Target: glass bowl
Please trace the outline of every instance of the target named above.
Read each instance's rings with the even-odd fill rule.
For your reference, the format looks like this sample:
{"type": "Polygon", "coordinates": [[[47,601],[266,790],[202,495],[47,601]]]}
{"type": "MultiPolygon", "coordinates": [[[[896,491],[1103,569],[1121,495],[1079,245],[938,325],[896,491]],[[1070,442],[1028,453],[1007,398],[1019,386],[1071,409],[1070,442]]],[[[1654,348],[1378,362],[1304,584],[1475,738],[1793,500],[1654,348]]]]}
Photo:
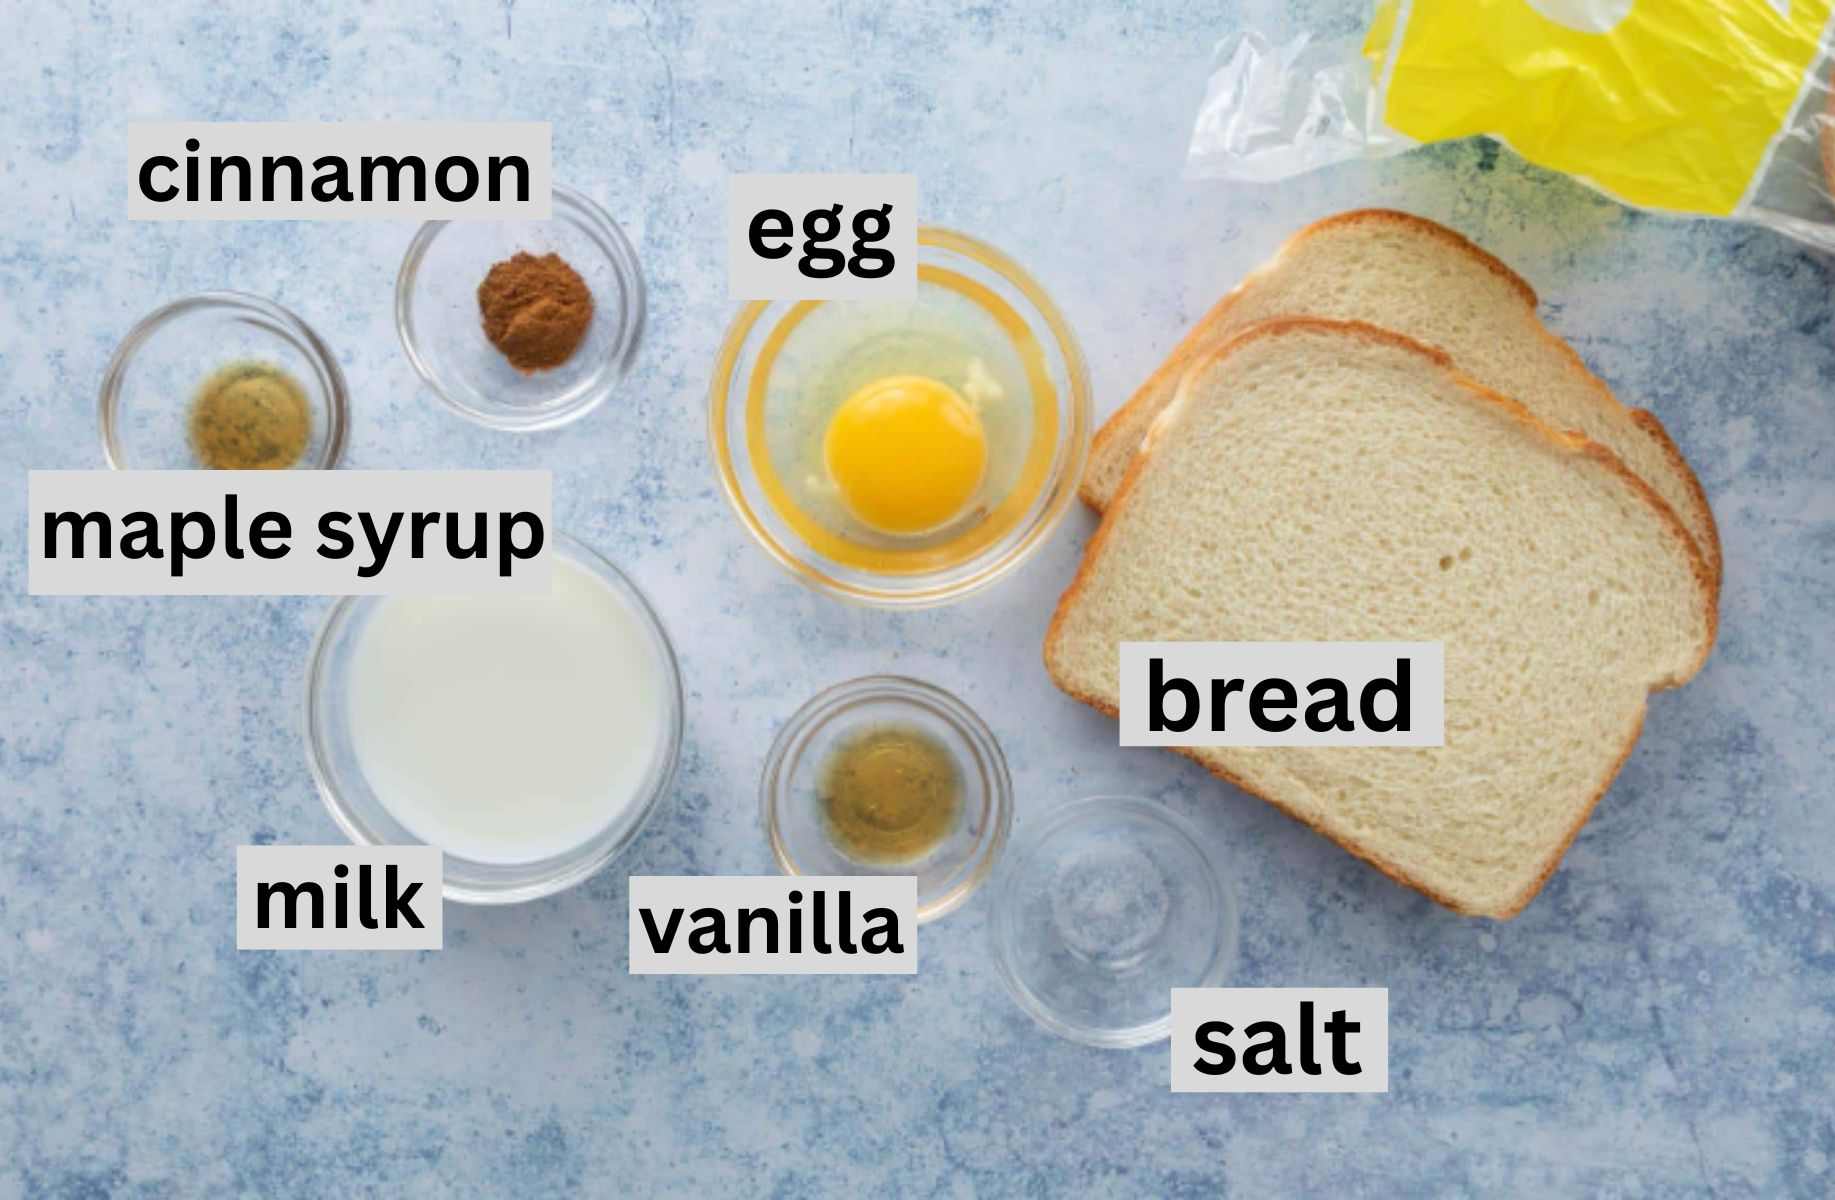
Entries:
{"type": "MultiPolygon", "coordinates": [[[[679,757],[683,731],[683,704],[679,671],[670,641],[649,603],[631,581],[597,553],[567,535],[556,536],[554,553],[583,568],[621,597],[648,635],[663,670],[665,711],[658,748],[637,799],[622,816],[585,843],[552,857],[525,863],[480,862],[445,852],[443,888],[446,899],[464,903],[497,904],[522,902],[564,890],[593,875],[630,845],[670,791],[679,757]]],[[[397,819],[364,775],[352,741],[347,690],[354,651],[362,631],[386,596],[347,597],[335,604],[316,638],[308,663],[304,729],[309,769],[332,817],[353,843],[361,845],[420,843],[397,819]]]]}
{"type": "Polygon", "coordinates": [[[1163,805],[1128,797],[1093,797],[1066,804],[1025,828],[994,890],[990,928],[998,972],[1020,1006],[1043,1027],[1067,1039],[1096,1047],[1127,1048],[1169,1037],[1171,988],[1219,986],[1236,957],[1238,914],[1234,894],[1195,827],[1163,805]]]}
{"type": "Polygon", "coordinates": [[[473,421],[499,430],[530,431],[556,427],[584,416],[608,396],[625,373],[640,337],[645,313],[645,290],[637,255],[620,227],[603,209],[579,193],[555,183],[552,188],[552,217],[544,221],[431,221],[422,226],[408,247],[397,278],[395,308],[397,329],[410,363],[444,404],[473,421]],[[538,255],[555,252],[578,272],[592,293],[595,309],[585,338],[564,364],[529,374],[515,369],[484,335],[476,291],[493,265],[520,251],[538,255]]]}
{"type": "Polygon", "coordinates": [[[1091,400],[1086,365],[1069,326],[1040,286],[1015,262],[990,246],[954,231],[927,227],[918,231],[919,293],[916,302],[758,301],[744,305],[731,324],[715,364],[708,403],[711,454],[722,489],[747,531],[778,562],[814,588],[869,605],[912,607],[940,604],[981,588],[1014,568],[1043,542],[1072,503],[1091,436],[1091,400]],[[897,345],[900,314],[923,314],[958,311],[1026,393],[999,410],[1012,424],[1011,476],[978,498],[969,515],[918,539],[877,535],[816,511],[803,482],[815,474],[789,448],[819,444],[817,424],[828,415],[811,404],[790,408],[811,390],[799,384],[798,372],[828,370],[835,381],[847,375],[832,359],[871,353],[877,374],[933,374],[930,365],[897,345]],[[857,320],[848,343],[851,316],[884,313],[884,317],[857,320]],[[820,350],[845,345],[838,356],[820,350]]]}
{"type": "Polygon", "coordinates": [[[260,361],[279,367],[299,383],[311,406],[312,428],[307,445],[293,469],[330,469],[337,465],[346,443],[349,399],[343,376],[329,348],[297,315],[269,300],[239,292],[217,291],[185,297],[156,309],[132,328],[114,354],[102,381],[99,406],[100,437],[105,460],[113,469],[190,469],[202,466],[188,438],[189,408],[201,385],[217,369],[239,361],[260,361]]]}
{"type": "Polygon", "coordinates": [[[801,707],[780,731],[767,757],[761,781],[762,818],[780,870],[789,875],[914,875],[917,880],[917,920],[922,924],[957,909],[987,876],[1005,844],[1011,825],[1012,795],[1007,764],[990,730],[972,710],[948,692],[919,681],[893,675],[860,678],[828,688],[801,707]],[[935,848],[916,860],[897,863],[863,863],[849,857],[835,845],[828,834],[818,787],[822,768],[837,745],[859,732],[888,724],[915,727],[941,743],[956,760],[964,790],[955,825],[935,848]]]}

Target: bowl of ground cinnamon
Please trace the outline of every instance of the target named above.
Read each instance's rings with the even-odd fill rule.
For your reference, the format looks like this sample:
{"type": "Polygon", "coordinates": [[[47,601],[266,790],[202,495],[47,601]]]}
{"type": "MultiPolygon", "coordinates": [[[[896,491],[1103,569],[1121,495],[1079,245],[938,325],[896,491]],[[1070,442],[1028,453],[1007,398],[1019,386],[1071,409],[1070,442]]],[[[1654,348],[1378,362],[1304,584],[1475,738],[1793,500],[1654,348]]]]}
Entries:
{"type": "Polygon", "coordinates": [[[396,325],[410,362],[440,400],[460,414],[492,428],[523,431],[551,428],[584,416],[612,393],[633,357],[644,319],[644,287],[636,254],[618,224],[593,201],[558,184],[552,190],[552,214],[549,220],[430,222],[421,227],[405,255],[396,288],[396,325]]]}

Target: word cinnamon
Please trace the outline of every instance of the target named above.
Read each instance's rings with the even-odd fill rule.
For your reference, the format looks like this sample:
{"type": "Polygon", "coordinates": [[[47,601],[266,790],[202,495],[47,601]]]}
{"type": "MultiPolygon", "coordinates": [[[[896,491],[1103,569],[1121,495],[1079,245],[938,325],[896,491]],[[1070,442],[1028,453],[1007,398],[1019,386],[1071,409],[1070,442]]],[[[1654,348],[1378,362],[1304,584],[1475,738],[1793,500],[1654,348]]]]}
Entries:
{"type": "Polygon", "coordinates": [[[526,373],[558,367],[576,351],[590,324],[594,308],[591,292],[578,272],[557,254],[534,255],[522,251],[492,266],[477,292],[485,335],[515,368],[526,373]]]}

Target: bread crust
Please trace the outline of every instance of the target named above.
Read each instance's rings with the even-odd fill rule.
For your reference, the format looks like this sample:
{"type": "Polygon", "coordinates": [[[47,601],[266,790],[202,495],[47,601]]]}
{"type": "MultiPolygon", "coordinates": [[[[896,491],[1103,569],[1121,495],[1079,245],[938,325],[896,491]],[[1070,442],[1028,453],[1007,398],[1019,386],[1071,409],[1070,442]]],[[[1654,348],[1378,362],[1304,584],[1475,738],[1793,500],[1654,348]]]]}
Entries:
{"type": "MultiPolygon", "coordinates": [[[[1704,488],[1682,453],[1655,414],[1646,409],[1632,408],[1627,410],[1631,421],[1643,430],[1672,465],[1683,482],[1698,510],[1701,527],[1698,538],[1693,530],[1685,530],[1708,572],[1714,602],[1717,608],[1724,574],[1724,563],[1718,525],[1704,488]]],[[[1674,509],[1658,497],[1666,509],[1674,509]]]]}
{"type": "MultiPolygon", "coordinates": [[[[1532,315],[1535,329],[1602,405],[1627,411],[1636,427],[1655,442],[1659,451],[1677,472],[1697,511],[1693,515],[1705,535],[1699,542],[1686,524],[1683,529],[1693,552],[1705,564],[1716,604],[1721,586],[1722,564],[1718,530],[1703,486],[1657,418],[1646,410],[1626,408],[1566,341],[1548,329],[1536,312],[1540,300],[1532,286],[1500,260],[1458,232],[1418,215],[1391,209],[1373,208],[1348,211],[1316,221],[1291,235],[1269,262],[1253,271],[1214,305],[1187,333],[1162,364],[1096,432],[1078,494],[1087,506],[1100,513],[1104,505],[1094,483],[1095,466],[1106,458],[1116,440],[1126,436],[1124,427],[1146,417],[1154,399],[1172,380],[1183,378],[1205,351],[1214,325],[1224,319],[1250,287],[1276,268],[1289,248],[1324,231],[1362,224],[1403,225],[1441,241],[1470,256],[1517,291],[1532,315]]],[[[1825,129],[1825,144],[1835,144],[1835,130],[1825,129]]],[[[1652,490],[1656,502],[1667,510],[1672,506],[1652,490]]]]}
{"type": "Polygon", "coordinates": [[[1831,73],[1825,83],[1829,93],[1821,134],[1821,153],[1829,200],[1835,203],[1835,67],[1831,67],[1831,73]]]}
{"type": "MultiPolygon", "coordinates": [[[[1674,687],[1692,677],[1709,655],[1717,633],[1718,615],[1713,582],[1691,537],[1671,508],[1611,451],[1576,432],[1557,430],[1541,422],[1522,403],[1489,389],[1461,373],[1447,353],[1395,332],[1367,324],[1310,317],[1278,317],[1249,326],[1190,365],[1189,378],[1252,342],[1299,330],[1326,330],[1404,349],[1430,359],[1479,401],[1496,406],[1538,436],[1561,449],[1593,458],[1624,481],[1656,512],[1664,529],[1682,548],[1697,584],[1703,625],[1702,648],[1692,668],[1678,678],[1658,681],[1652,687],[1674,687]]],[[[1457,913],[1507,921],[1520,913],[1544,886],[1618,774],[1640,735],[1647,707],[1641,705],[1635,725],[1611,767],[1566,834],[1522,891],[1493,912],[1475,908],[1444,894],[1385,856],[1348,842],[1275,797],[1265,794],[1215,763],[1207,762],[1190,747],[1170,747],[1225,781],[1295,819],[1394,880],[1457,913]]],[[[1134,457],[1109,508],[1084,552],[1075,576],[1061,597],[1045,634],[1043,660],[1054,685],[1072,698],[1119,720],[1118,706],[1076,687],[1058,673],[1053,654],[1067,616],[1078,600],[1116,522],[1112,515],[1123,512],[1140,474],[1148,468],[1152,440],[1134,457]]],[[[1155,422],[1155,433],[1173,422],[1188,393],[1184,386],[1155,422]]]]}

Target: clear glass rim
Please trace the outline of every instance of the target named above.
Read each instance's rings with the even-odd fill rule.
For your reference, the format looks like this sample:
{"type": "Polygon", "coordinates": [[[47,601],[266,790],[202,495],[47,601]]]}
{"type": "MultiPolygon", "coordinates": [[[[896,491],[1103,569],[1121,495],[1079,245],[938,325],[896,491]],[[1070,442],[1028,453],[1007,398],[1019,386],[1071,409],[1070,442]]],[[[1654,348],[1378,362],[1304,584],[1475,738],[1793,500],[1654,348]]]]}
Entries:
{"type": "Polygon", "coordinates": [[[436,220],[423,223],[409,244],[397,274],[394,302],[394,317],[399,340],[414,371],[443,405],[469,420],[492,429],[511,432],[532,432],[556,428],[581,418],[601,405],[629,369],[646,320],[647,296],[640,262],[633,246],[617,221],[590,198],[559,183],[551,184],[551,221],[568,214],[578,218],[612,267],[628,300],[610,350],[607,376],[599,385],[588,388],[564,407],[527,413],[477,408],[451,394],[422,350],[415,332],[413,294],[419,270],[440,233],[453,221],[436,220]]]}
{"type": "MultiPolygon", "coordinates": [[[[613,563],[579,540],[557,531],[554,550],[565,553],[614,584],[632,605],[659,651],[664,666],[667,715],[663,744],[646,784],[643,798],[620,834],[600,844],[596,837],[578,849],[592,852],[568,854],[530,865],[530,879],[477,887],[443,878],[443,898],[462,904],[497,905],[520,903],[565,891],[591,877],[624,852],[638,838],[672,790],[678,770],[685,727],[685,704],[679,666],[669,635],[643,591],[613,563]],[[552,863],[553,869],[537,874],[534,869],[552,863]]],[[[331,645],[360,604],[384,598],[376,596],[346,596],[335,602],[316,634],[307,659],[302,731],[308,765],[316,788],[330,816],[354,845],[385,844],[350,806],[336,786],[329,764],[327,735],[318,718],[318,702],[327,683],[328,655],[331,645]]]]}
{"type": "Polygon", "coordinates": [[[130,468],[118,439],[118,416],[127,372],[137,354],[158,332],[176,319],[200,312],[219,311],[254,315],[286,331],[311,363],[325,391],[328,425],[324,448],[317,461],[305,469],[334,469],[342,458],[348,434],[349,396],[345,379],[329,347],[298,315],[276,302],[252,294],[219,289],[189,295],[160,306],[137,322],[122,339],[105,372],[99,392],[98,409],[99,434],[104,457],[110,469],[123,470],[130,468]]]}
{"type": "Polygon", "coordinates": [[[1163,804],[1132,796],[1094,795],[1063,804],[1021,832],[1014,853],[994,887],[992,916],[988,925],[997,972],[1017,1005],[1040,1026],[1063,1039],[1098,1048],[1129,1049],[1165,1040],[1171,1032],[1170,987],[1217,987],[1232,968],[1238,952],[1239,914],[1233,887],[1214,856],[1206,849],[1202,834],[1190,821],[1163,804]],[[1049,840],[1066,828],[1089,818],[1118,812],[1140,817],[1171,832],[1188,847],[1205,868],[1203,880],[1221,917],[1208,969],[1196,980],[1168,985],[1168,1011],[1156,1019],[1131,1026],[1104,1027],[1068,1020],[1047,1004],[1020,978],[1012,958],[1013,934],[1008,923],[1017,906],[1014,890],[1032,859],[1049,840]]]}
{"type": "Polygon", "coordinates": [[[1067,418],[1059,443],[1066,452],[1047,483],[1045,501],[1016,542],[983,560],[971,559],[963,577],[909,587],[888,576],[877,586],[838,578],[780,542],[744,494],[725,432],[728,405],[735,402],[735,378],[746,343],[766,313],[782,302],[752,301],[742,306],[729,325],[715,362],[708,403],[710,457],[724,496],[748,532],[770,557],[806,585],[841,598],[874,607],[921,608],[945,604],[986,587],[1022,564],[1047,540],[1074,501],[1088,454],[1092,433],[1092,400],[1086,360],[1066,318],[1037,281],[1013,259],[986,242],[946,227],[922,226],[918,233],[919,244],[958,254],[995,273],[1022,295],[1036,317],[1055,356],[1062,361],[1068,385],[1067,418]]]}
{"type": "Polygon", "coordinates": [[[761,773],[760,792],[761,816],[778,867],[786,875],[805,875],[795,860],[784,837],[780,815],[789,798],[788,783],[812,733],[839,714],[862,703],[886,699],[917,705],[942,719],[968,742],[990,779],[988,826],[964,865],[963,874],[950,889],[920,905],[916,915],[920,925],[954,912],[985,882],[1005,848],[1011,831],[1013,803],[1011,778],[1006,760],[990,728],[966,703],[940,687],[906,676],[878,675],[852,679],[823,689],[794,712],[774,739],[761,773]]]}

